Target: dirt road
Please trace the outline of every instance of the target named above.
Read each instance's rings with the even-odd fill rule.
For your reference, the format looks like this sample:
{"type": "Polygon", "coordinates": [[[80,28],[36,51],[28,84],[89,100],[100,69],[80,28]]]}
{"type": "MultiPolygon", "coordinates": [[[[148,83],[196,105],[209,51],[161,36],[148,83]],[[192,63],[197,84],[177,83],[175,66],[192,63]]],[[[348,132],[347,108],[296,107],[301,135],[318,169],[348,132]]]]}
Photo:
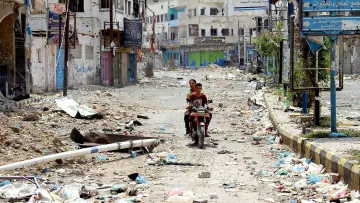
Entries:
{"type": "Polygon", "coordinates": [[[128,181],[126,175],[137,172],[144,176],[146,180],[150,182],[150,186],[145,186],[143,193],[151,195],[144,201],[157,203],[163,201],[167,191],[176,188],[181,188],[186,191],[190,191],[205,199],[209,199],[212,194],[214,199],[210,202],[230,203],[235,202],[262,202],[258,200],[267,197],[267,190],[249,172],[269,167],[271,161],[263,158],[260,152],[264,149],[251,144],[251,135],[258,130],[263,130],[262,124],[257,122],[253,123],[248,121],[247,115],[239,116],[235,113],[248,108],[246,102],[248,97],[252,97],[253,91],[254,87],[246,82],[246,77],[232,78],[226,78],[226,72],[208,72],[156,72],[156,78],[142,85],[116,90],[117,97],[122,104],[130,106],[135,110],[142,109],[141,113],[149,116],[150,120],[140,120],[145,125],[135,128],[146,136],[158,136],[165,139],[166,143],[155,149],[155,152],[170,151],[176,154],[179,161],[203,164],[203,167],[195,166],[148,166],[145,156],[99,164],[90,169],[85,175],[102,173],[100,177],[94,178],[94,182],[111,183],[123,183],[124,180],[128,181]],[[205,93],[214,100],[215,113],[210,129],[211,138],[206,140],[206,148],[203,150],[190,146],[191,140],[183,135],[185,131],[183,117],[185,102],[185,95],[188,90],[187,80],[194,78],[203,84],[205,93]],[[197,178],[201,172],[211,172],[211,177],[207,179],[197,178]],[[233,189],[224,189],[223,184],[235,185],[233,189]],[[220,154],[218,152],[228,150],[232,154],[220,154]],[[161,131],[160,126],[165,126],[165,130],[161,131]],[[224,108],[219,108],[219,103],[223,104],[224,108]],[[245,164],[249,159],[253,164],[245,164]],[[206,75],[209,79],[205,80],[206,75]]]}
{"type": "MultiPolygon", "coordinates": [[[[237,70],[227,70],[210,69],[198,71],[177,71],[171,72],[163,71],[155,72],[155,78],[142,80],[139,85],[118,89],[110,89],[99,87],[84,87],[70,92],[71,96],[89,105],[94,104],[101,108],[105,108],[110,114],[106,120],[81,120],[71,119],[67,115],[57,116],[51,120],[57,124],[56,128],[49,127],[54,124],[43,123],[37,126],[46,132],[56,134],[61,140],[74,148],[75,144],[68,139],[68,134],[74,126],[83,131],[100,131],[105,129],[116,130],[119,126],[119,120],[128,120],[138,114],[147,115],[151,119],[145,120],[138,120],[144,125],[136,127],[136,132],[147,136],[163,138],[166,142],[156,148],[154,152],[171,152],[176,154],[178,161],[200,164],[205,166],[148,166],[146,154],[129,159],[129,154],[107,153],[85,156],[71,161],[65,160],[63,165],[44,164],[36,167],[38,172],[43,168],[49,168],[46,175],[55,185],[72,184],[90,186],[109,185],[132,182],[126,176],[132,173],[140,173],[150,185],[137,185],[144,197],[143,202],[159,203],[165,201],[165,193],[171,189],[178,188],[194,193],[197,197],[206,199],[210,202],[226,203],[243,202],[261,202],[268,197],[272,190],[252,175],[262,169],[269,168],[276,160],[264,157],[262,153],[267,150],[264,145],[252,146],[252,135],[264,130],[269,123],[266,117],[260,118],[267,114],[266,110],[255,118],[248,110],[247,99],[254,94],[255,84],[247,82],[247,77],[237,70]],[[204,150],[191,146],[191,140],[184,135],[185,131],[183,119],[183,115],[185,108],[185,96],[188,90],[187,81],[192,78],[203,84],[204,92],[213,99],[215,111],[210,127],[211,138],[206,138],[204,150]],[[200,172],[210,172],[210,178],[198,178],[200,172]],[[98,161],[99,156],[106,157],[106,161],[98,161]]],[[[18,174],[34,172],[34,168],[21,171],[17,169],[18,174]]],[[[100,195],[106,197],[109,193],[108,189],[100,190],[100,195]]]]}

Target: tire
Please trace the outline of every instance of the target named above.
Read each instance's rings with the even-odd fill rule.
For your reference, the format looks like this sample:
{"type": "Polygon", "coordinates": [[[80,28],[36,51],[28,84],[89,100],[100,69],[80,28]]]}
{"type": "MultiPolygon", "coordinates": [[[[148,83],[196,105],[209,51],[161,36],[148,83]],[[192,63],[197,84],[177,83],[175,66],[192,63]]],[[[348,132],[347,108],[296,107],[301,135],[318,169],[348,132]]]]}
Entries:
{"type": "Polygon", "coordinates": [[[204,145],[205,131],[205,126],[202,125],[198,127],[200,128],[198,131],[199,147],[201,149],[203,149],[204,145]]]}

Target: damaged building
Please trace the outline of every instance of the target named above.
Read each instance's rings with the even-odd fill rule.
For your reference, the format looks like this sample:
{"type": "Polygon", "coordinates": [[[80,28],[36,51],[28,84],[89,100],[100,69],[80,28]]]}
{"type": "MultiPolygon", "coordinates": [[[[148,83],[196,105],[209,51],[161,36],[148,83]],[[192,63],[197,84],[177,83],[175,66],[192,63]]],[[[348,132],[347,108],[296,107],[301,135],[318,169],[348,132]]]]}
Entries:
{"type": "Polygon", "coordinates": [[[0,93],[0,97],[4,98],[5,97],[9,99],[18,100],[29,97],[30,90],[29,79],[30,55],[31,55],[29,42],[30,38],[27,38],[30,31],[28,28],[27,24],[30,12],[38,12],[42,5],[42,1],[36,0],[29,1],[11,0],[0,0],[0,93]]]}
{"type": "MultiPolygon", "coordinates": [[[[110,41],[110,0],[93,0],[89,1],[81,0],[74,0],[69,3],[70,16],[69,23],[70,24],[69,41],[68,83],[69,87],[75,87],[81,85],[93,85],[116,86],[120,87],[125,85],[132,84],[136,81],[136,54],[139,49],[127,48],[121,45],[121,38],[124,34],[124,18],[131,19],[139,18],[139,2],[135,0],[127,0],[113,1],[113,42],[110,41]]],[[[63,89],[64,73],[65,44],[64,35],[66,16],[65,0],[50,0],[44,6],[45,12],[31,15],[30,23],[33,34],[33,44],[31,48],[31,89],[33,93],[61,90],[63,89]],[[48,14],[46,10],[50,10],[48,14]]]]}

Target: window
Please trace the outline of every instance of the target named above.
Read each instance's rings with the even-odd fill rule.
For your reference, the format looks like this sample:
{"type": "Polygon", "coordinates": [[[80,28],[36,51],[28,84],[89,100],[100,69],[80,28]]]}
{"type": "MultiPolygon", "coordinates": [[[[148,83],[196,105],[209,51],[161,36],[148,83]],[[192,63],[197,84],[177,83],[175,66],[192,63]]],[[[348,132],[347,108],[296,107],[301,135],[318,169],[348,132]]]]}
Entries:
{"type": "Polygon", "coordinates": [[[109,0],[101,0],[101,4],[100,2],[101,6],[100,4],[101,7],[99,8],[105,9],[109,9],[110,8],[110,4],[109,0]]]}
{"type": "MultiPolygon", "coordinates": [[[[69,2],[69,10],[73,12],[84,12],[84,0],[73,0],[69,2]]],[[[67,0],[59,0],[59,3],[66,3],[65,1],[67,0]]]]}
{"type": "Polygon", "coordinates": [[[161,5],[161,9],[163,9],[163,5],[161,5]]]}
{"type": "Polygon", "coordinates": [[[197,9],[194,9],[193,13],[194,11],[194,16],[197,16],[197,9]]]}
{"type": "Polygon", "coordinates": [[[232,28],[231,31],[231,36],[234,36],[234,33],[232,28]]]}
{"type": "Polygon", "coordinates": [[[124,9],[124,0],[117,0],[116,4],[116,8],[123,11],[124,9]]]}
{"type": "Polygon", "coordinates": [[[175,40],[175,33],[172,32],[171,35],[171,40],[175,40]]]}
{"type": "Polygon", "coordinates": [[[201,36],[204,36],[202,37],[206,36],[206,30],[205,29],[201,29],[201,36]]]}
{"type": "Polygon", "coordinates": [[[202,8],[201,11],[201,16],[204,16],[205,14],[205,8],[202,8]]]}
{"type": "Polygon", "coordinates": [[[41,49],[37,49],[36,52],[37,50],[37,63],[42,63],[42,54],[41,49]]]}
{"type": "Polygon", "coordinates": [[[160,22],[160,16],[158,15],[157,14],[156,19],[157,21],[155,22],[160,22]]]}
{"type": "Polygon", "coordinates": [[[165,14],[165,21],[166,21],[170,20],[168,18],[168,14],[165,14]]]}
{"type": "Polygon", "coordinates": [[[93,46],[91,46],[85,45],[85,59],[94,59],[94,51],[93,46]]]}
{"type": "Polygon", "coordinates": [[[188,17],[191,18],[192,16],[192,9],[188,9],[188,17]]]}
{"type": "Polygon", "coordinates": [[[229,30],[230,29],[222,29],[221,33],[222,31],[222,36],[229,36],[230,35],[229,30]]]}
{"type": "Polygon", "coordinates": [[[216,29],[212,28],[211,29],[211,36],[217,36],[217,29],[215,28],[216,29]]]}
{"type": "Polygon", "coordinates": [[[245,29],[241,28],[239,30],[239,35],[242,36],[244,35],[244,30],[245,29]]]}
{"type": "Polygon", "coordinates": [[[218,9],[214,8],[210,8],[210,15],[217,15],[218,11],[218,9]]]}
{"type": "Polygon", "coordinates": [[[129,1],[125,0],[126,4],[126,9],[125,13],[128,15],[131,15],[131,1],[129,1]]]}
{"type": "Polygon", "coordinates": [[[175,20],[175,15],[174,14],[170,14],[170,20],[175,20]]]}
{"type": "Polygon", "coordinates": [[[164,15],[161,15],[161,22],[164,22],[164,15]]]}

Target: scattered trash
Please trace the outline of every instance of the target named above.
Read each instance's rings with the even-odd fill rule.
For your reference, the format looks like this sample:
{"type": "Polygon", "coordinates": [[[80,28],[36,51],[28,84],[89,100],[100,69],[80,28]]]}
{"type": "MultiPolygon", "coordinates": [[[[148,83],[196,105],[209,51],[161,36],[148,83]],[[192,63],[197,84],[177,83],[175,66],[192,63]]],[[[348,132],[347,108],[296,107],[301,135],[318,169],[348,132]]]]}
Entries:
{"type": "Polygon", "coordinates": [[[110,190],[111,192],[111,194],[115,195],[119,193],[123,193],[129,188],[124,184],[116,184],[112,186],[110,190]]]}
{"type": "Polygon", "coordinates": [[[203,172],[199,174],[198,177],[202,179],[206,178],[210,178],[211,176],[210,172],[203,172]]]}
{"type": "Polygon", "coordinates": [[[182,196],[183,192],[183,190],[179,188],[174,188],[176,189],[171,190],[166,193],[166,197],[168,197],[168,198],[172,196],[182,196]]]}
{"type": "Polygon", "coordinates": [[[231,154],[234,153],[227,150],[222,150],[217,153],[218,154],[231,154]]]}
{"type": "Polygon", "coordinates": [[[165,126],[163,125],[164,126],[160,126],[159,130],[165,131],[163,130],[165,130],[165,126]]]}
{"type": "Polygon", "coordinates": [[[57,104],[58,107],[64,111],[69,115],[74,118],[89,118],[96,116],[100,116],[98,115],[102,114],[85,105],[82,105],[76,102],[75,100],[68,98],[64,97],[66,98],[57,99],[55,100],[57,104]]]}
{"type": "Polygon", "coordinates": [[[130,153],[130,157],[133,158],[135,158],[137,156],[137,152],[135,151],[131,151],[130,153]]]}
{"type": "Polygon", "coordinates": [[[106,161],[107,160],[107,156],[98,156],[97,159],[99,161],[106,161]]]}
{"type": "Polygon", "coordinates": [[[143,177],[139,174],[138,173],[134,173],[127,176],[129,177],[129,178],[134,181],[138,184],[149,184],[149,183],[145,181],[143,177]]]}
{"type": "Polygon", "coordinates": [[[138,115],[137,114],[137,118],[144,119],[149,119],[149,117],[148,116],[138,115]]]}

